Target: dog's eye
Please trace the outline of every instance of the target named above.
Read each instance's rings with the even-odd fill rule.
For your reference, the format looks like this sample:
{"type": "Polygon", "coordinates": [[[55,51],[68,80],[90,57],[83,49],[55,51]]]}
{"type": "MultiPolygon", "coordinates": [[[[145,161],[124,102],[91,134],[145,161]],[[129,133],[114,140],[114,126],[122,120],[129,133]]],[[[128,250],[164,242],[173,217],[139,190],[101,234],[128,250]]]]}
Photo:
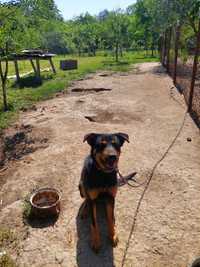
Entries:
{"type": "Polygon", "coordinates": [[[112,146],[117,150],[121,149],[120,148],[120,146],[118,142],[114,141],[114,143],[112,140],[112,146]]]}

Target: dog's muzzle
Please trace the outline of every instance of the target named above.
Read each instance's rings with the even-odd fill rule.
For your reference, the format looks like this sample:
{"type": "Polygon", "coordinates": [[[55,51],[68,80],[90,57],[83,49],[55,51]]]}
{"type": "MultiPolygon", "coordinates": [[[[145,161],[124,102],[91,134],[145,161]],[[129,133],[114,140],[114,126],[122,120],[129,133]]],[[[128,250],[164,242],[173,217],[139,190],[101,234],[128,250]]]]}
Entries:
{"type": "Polygon", "coordinates": [[[111,155],[107,157],[106,162],[107,167],[112,168],[114,168],[117,163],[117,156],[115,155],[111,155]]]}

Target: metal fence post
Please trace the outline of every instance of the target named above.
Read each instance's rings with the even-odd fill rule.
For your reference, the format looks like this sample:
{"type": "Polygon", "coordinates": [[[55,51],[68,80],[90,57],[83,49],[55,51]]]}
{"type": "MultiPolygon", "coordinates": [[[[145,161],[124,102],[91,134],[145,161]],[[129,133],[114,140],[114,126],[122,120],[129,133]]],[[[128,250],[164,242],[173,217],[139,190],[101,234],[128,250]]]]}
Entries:
{"type": "Polygon", "coordinates": [[[175,49],[174,62],[174,66],[173,81],[176,86],[177,70],[178,54],[179,48],[180,32],[180,30],[181,28],[179,22],[178,25],[176,26],[176,30],[175,45],[175,49]]]}
{"type": "Polygon", "coordinates": [[[189,102],[188,108],[188,112],[190,112],[192,109],[193,100],[194,90],[195,83],[197,71],[198,66],[198,62],[200,47],[200,20],[199,18],[198,31],[196,39],[197,38],[196,48],[195,51],[193,67],[192,77],[190,89],[189,102]]]}

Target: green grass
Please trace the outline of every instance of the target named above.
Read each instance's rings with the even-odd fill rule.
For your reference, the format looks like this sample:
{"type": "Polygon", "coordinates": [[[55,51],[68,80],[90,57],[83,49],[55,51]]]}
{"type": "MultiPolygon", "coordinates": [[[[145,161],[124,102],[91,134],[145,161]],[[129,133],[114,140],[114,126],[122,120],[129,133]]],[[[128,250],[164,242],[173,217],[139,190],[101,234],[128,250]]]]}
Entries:
{"type": "Polygon", "coordinates": [[[0,227],[0,252],[5,251],[5,255],[0,256],[0,266],[3,267],[17,267],[17,266],[12,259],[7,253],[6,250],[4,250],[6,247],[12,244],[14,244],[15,245],[17,241],[16,237],[13,232],[9,229],[8,228],[4,228],[0,227]]]}
{"type": "Polygon", "coordinates": [[[18,267],[9,255],[5,255],[1,257],[0,260],[0,266],[3,267],[18,267]]]}
{"type": "MultiPolygon", "coordinates": [[[[56,56],[53,60],[57,71],[56,75],[49,72],[43,72],[42,75],[43,81],[40,85],[35,79],[33,75],[29,75],[28,77],[22,79],[20,86],[16,85],[13,80],[9,80],[7,92],[8,98],[9,107],[10,107],[8,112],[3,112],[2,97],[0,93],[0,130],[4,129],[13,123],[17,118],[20,109],[28,108],[35,103],[39,101],[48,99],[54,96],[55,93],[60,92],[66,89],[72,81],[80,78],[89,73],[91,73],[101,69],[103,70],[122,71],[128,71],[131,64],[146,62],[158,61],[157,57],[146,56],[144,52],[131,52],[127,53],[124,53],[124,57],[120,59],[119,63],[114,62],[113,58],[109,56],[99,55],[95,57],[82,57],[78,58],[71,56],[64,57],[62,56],[56,56]],[[79,66],[78,70],[69,71],[65,71],[59,70],[59,61],[64,58],[68,58],[78,59],[79,66]]],[[[19,64],[20,73],[30,72],[31,66],[29,62],[20,61],[19,64]]],[[[14,75],[14,67],[12,63],[9,63],[9,75],[14,75]]],[[[48,61],[41,61],[41,68],[49,67],[48,61]]]]}
{"type": "Polygon", "coordinates": [[[5,246],[10,243],[13,243],[16,239],[16,238],[14,234],[11,230],[7,228],[2,228],[1,226],[0,231],[0,248],[4,247],[5,246]]]}

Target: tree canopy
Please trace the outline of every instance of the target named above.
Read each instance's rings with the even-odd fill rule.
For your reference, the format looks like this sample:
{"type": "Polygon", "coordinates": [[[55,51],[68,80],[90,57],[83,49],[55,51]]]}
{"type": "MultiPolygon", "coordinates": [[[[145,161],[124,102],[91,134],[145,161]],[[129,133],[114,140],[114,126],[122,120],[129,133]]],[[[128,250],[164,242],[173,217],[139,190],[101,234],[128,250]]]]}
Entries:
{"type": "Polygon", "coordinates": [[[123,50],[133,50],[142,49],[147,51],[151,50],[153,55],[155,49],[159,48],[159,41],[164,34],[166,41],[166,30],[171,31],[172,26],[181,26],[182,35],[181,33],[180,43],[184,58],[188,58],[185,52],[194,49],[198,32],[200,9],[200,0],[137,0],[137,2],[129,6],[124,10],[120,9],[109,11],[105,9],[98,14],[93,16],[88,13],[82,14],[67,21],[63,19],[62,15],[53,0],[8,0],[0,3],[0,75],[3,93],[4,109],[8,109],[6,97],[6,83],[8,71],[8,56],[14,52],[19,52],[25,49],[40,49],[59,54],[76,53],[80,56],[81,54],[86,53],[91,56],[95,56],[97,50],[110,50],[118,63],[119,57],[123,55],[123,50]]]}
{"type": "Polygon", "coordinates": [[[117,61],[119,55],[125,49],[139,49],[154,50],[157,46],[160,35],[171,25],[179,23],[187,25],[194,33],[197,33],[198,18],[199,14],[200,0],[137,0],[136,4],[129,5],[125,11],[120,9],[111,11],[105,9],[98,14],[93,16],[88,13],[82,14],[70,20],[65,21],[53,0],[14,0],[5,2],[0,4],[0,47],[1,55],[5,54],[6,44],[10,44],[6,47],[10,52],[17,51],[24,49],[32,49],[39,48],[60,54],[73,53],[95,55],[97,50],[112,49],[117,61]]]}

